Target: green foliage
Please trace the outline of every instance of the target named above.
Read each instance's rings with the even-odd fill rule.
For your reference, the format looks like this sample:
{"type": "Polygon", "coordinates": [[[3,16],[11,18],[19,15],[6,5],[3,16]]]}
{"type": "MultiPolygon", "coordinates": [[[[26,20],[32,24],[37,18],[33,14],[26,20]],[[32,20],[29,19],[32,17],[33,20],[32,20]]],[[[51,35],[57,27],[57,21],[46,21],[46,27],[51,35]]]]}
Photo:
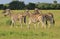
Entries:
{"type": "Polygon", "coordinates": [[[26,8],[31,9],[35,9],[36,5],[33,3],[28,3],[30,4],[26,5],[26,8]]]}
{"type": "Polygon", "coordinates": [[[52,9],[56,9],[54,10],[59,9],[60,9],[60,4],[57,3],[57,1],[53,1],[53,3],[41,3],[39,2],[35,4],[36,3],[32,3],[26,4],[24,2],[16,0],[13,0],[13,1],[7,4],[0,4],[0,9],[4,9],[9,8],[13,10],[21,10],[28,9],[32,10],[36,8],[48,10],[49,8],[49,10],[52,9]]]}
{"type": "Polygon", "coordinates": [[[60,8],[59,8],[60,4],[56,4],[48,3],[38,3],[37,6],[39,9],[46,9],[44,10],[48,9],[46,10],[50,9],[60,9],[60,8]]]}
{"type": "Polygon", "coordinates": [[[57,1],[56,0],[52,2],[54,2],[54,4],[57,4],[57,1]]]}
{"type": "Polygon", "coordinates": [[[13,2],[9,3],[9,8],[13,10],[15,10],[16,8],[16,10],[20,9],[24,9],[25,6],[24,2],[16,1],[11,1],[13,2]]]}
{"type": "Polygon", "coordinates": [[[2,10],[6,8],[7,7],[2,4],[0,4],[0,10],[2,10]]]}

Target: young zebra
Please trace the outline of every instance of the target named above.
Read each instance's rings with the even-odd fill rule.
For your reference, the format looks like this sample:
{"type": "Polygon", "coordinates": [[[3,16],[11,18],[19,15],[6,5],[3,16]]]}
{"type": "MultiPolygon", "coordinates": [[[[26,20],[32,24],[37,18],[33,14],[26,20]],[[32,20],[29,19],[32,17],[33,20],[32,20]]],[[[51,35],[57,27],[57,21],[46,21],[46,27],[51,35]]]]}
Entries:
{"type": "MultiPolygon", "coordinates": [[[[20,21],[19,22],[21,25],[21,29],[22,27],[22,23],[21,22],[25,15],[23,14],[13,14],[13,13],[10,9],[6,9],[4,12],[4,16],[8,16],[7,15],[10,17],[11,21],[11,27],[14,26],[16,21],[20,21]]],[[[17,27],[17,26],[16,25],[16,27],[17,27]]]]}

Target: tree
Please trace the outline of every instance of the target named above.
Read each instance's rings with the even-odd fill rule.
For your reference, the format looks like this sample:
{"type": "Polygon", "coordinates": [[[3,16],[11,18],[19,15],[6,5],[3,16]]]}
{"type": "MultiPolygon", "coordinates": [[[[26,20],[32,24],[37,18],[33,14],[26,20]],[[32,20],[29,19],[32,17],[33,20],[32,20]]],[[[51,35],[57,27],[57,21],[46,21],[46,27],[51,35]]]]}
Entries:
{"type": "Polygon", "coordinates": [[[57,1],[56,0],[52,2],[55,4],[57,4],[57,1]]]}
{"type": "Polygon", "coordinates": [[[35,9],[35,7],[36,7],[34,3],[28,3],[30,4],[26,5],[26,8],[31,9],[35,9]]]}
{"type": "Polygon", "coordinates": [[[60,4],[57,4],[56,9],[60,9],[60,4]]]}
{"type": "Polygon", "coordinates": [[[38,3],[37,6],[39,9],[50,9],[50,4],[48,3],[38,3]]]}
{"type": "Polygon", "coordinates": [[[0,4],[0,10],[7,9],[5,8],[7,7],[2,4],[0,4]]]}
{"type": "Polygon", "coordinates": [[[12,0],[15,1],[20,1],[18,0],[12,0]]]}
{"type": "Polygon", "coordinates": [[[9,3],[9,8],[15,10],[13,9],[18,9],[16,10],[20,9],[24,9],[25,5],[24,2],[16,1],[11,1],[13,2],[9,3]]]}

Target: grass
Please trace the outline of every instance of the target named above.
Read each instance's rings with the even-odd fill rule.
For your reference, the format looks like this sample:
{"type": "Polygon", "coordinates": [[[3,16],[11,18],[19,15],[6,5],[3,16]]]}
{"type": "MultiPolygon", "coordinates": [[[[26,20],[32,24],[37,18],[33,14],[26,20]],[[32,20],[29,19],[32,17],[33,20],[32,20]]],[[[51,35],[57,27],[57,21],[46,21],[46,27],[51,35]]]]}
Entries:
{"type": "MultiPolygon", "coordinates": [[[[52,12],[54,15],[56,23],[54,27],[49,28],[51,29],[46,28],[48,29],[36,28],[34,31],[33,25],[29,26],[31,27],[29,31],[27,28],[27,25],[26,27],[24,23],[22,30],[20,27],[20,24],[19,23],[15,23],[17,24],[15,25],[19,27],[17,29],[16,27],[10,28],[9,22],[10,18],[8,17],[4,17],[2,13],[4,11],[0,10],[0,39],[60,39],[60,10],[41,10],[43,14],[44,13],[52,12]]],[[[14,11],[13,9],[14,13],[18,13],[16,12],[20,13],[25,11],[21,10],[23,11],[16,10],[14,11]]],[[[33,12],[32,10],[31,12],[33,12]]],[[[40,24],[40,26],[41,26],[41,25],[40,24]]]]}

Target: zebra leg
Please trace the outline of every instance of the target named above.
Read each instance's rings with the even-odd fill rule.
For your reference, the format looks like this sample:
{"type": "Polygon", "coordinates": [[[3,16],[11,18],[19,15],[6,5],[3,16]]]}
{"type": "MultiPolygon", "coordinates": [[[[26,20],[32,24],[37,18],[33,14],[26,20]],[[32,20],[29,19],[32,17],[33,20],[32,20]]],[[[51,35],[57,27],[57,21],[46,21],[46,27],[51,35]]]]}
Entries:
{"type": "Polygon", "coordinates": [[[55,20],[53,18],[53,24],[55,24],[55,20]]]}
{"type": "Polygon", "coordinates": [[[36,22],[34,25],[34,29],[36,29],[36,22]]]}
{"type": "Polygon", "coordinates": [[[48,24],[46,19],[46,21],[46,27],[48,24]]]}
{"type": "Polygon", "coordinates": [[[45,23],[41,20],[40,21],[42,25],[41,28],[46,28],[46,27],[45,23]]]}
{"type": "Polygon", "coordinates": [[[19,19],[20,25],[21,23],[21,29],[22,27],[22,19],[19,19]]]}
{"type": "Polygon", "coordinates": [[[45,22],[44,24],[45,19],[42,18],[44,17],[40,17],[40,19],[39,20],[42,25],[41,28],[46,28],[45,22]]]}
{"type": "Polygon", "coordinates": [[[13,20],[12,19],[11,27],[11,29],[13,25],[14,26],[15,25],[15,21],[13,20]]]}
{"type": "Polygon", "coordinates": [[[51,19],[50,24],[49,26],[53,26],[54,25],[53,21],[54,23],[54,20],[52,20],[51,19]]]}
{"type": "Polygon", "coordinates": [[[24,23],[26,23],[26,15],[24,18],[24,23]]]}
{"type": "Polygon", "coordinates": [[[29,18],[29,22],[27,28],[30,29],[30,26],[29,25],[31,24],[31,20],[29,18]]]}
{"type": "Polygon", "coordinates": [[[47,20],[47,18],[45,17],[43,17],[43,21],[46,25],[47,26],[48,25],[47,20]]]}
{"type": "Polygon", "coordinates": [[[49,29],[52,25],[53,27],[53,20],[49,20],[49,21],[50,22],[48,27],[49,29]]]}
{"type": "Polygon", "coordinates": [[[39,24],[41,23],[39,21],[37,26],[39,27],[37,28],[40,28],[39,24]]]}

